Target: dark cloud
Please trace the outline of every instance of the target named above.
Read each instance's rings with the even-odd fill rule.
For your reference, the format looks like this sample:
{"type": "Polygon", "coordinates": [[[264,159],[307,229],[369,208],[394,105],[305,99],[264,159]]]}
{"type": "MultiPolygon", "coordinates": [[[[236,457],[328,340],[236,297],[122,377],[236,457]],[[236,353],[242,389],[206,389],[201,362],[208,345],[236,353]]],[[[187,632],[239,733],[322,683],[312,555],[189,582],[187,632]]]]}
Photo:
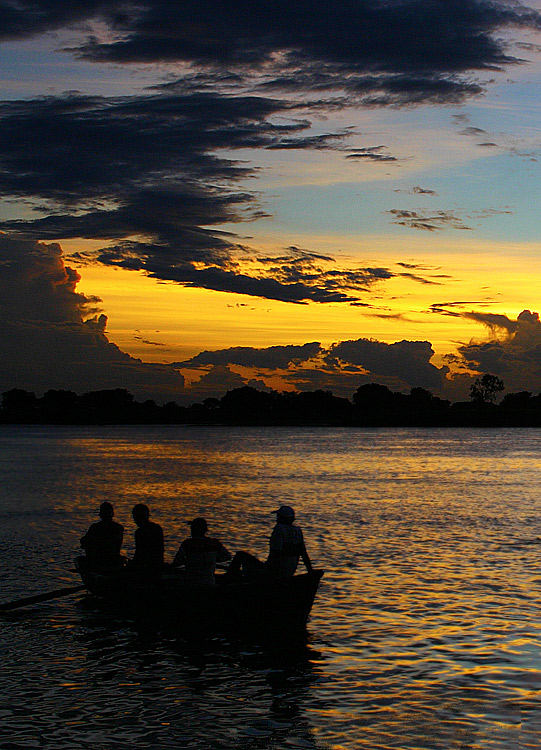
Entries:
{"type": "Polygon", "coordinates": [[[136,333],[133,337],[135,340],[139,341],[144,344],[161,348],[166,348],[166,344],[162,342],[158,342],[147,339],[143,337],[140,333],[136,333]]]}
{"type": "Polygon", "coordinates": [[[478,372],[495,374],[503,379],[508,390],[512,391],[525,390],[539,392],[541,383],[541,324],[538,313],[524,309],[515,321],[504,315],[487,315],[483,313],[468,313],[463,316],[482,323],[487,326],[493,335],[498,331],[504,335],[481,342],[472,341],[458,348],[458,362],[478,372]]]}
{"type": "Polygon", "coordinates": [[[61,239],[79,237],[115,242],[85,259],[141,271],[154,278],[220,291],[241,293],[295,303],[355,301],[359,292],[380,279],[391,278],[392,274],[384,269],[341,271],[316,266],[316,262],[333,259],[289,249],[286,258],[269,259],[250,273],[239,268],[239,257],[245,260],[252,254],[232,234],[211,227],[229,222],[239,222],[264,215],[254,195],[234,188],[237,180],[254,174],[253,170],[230,159],[215,156],[214,151],[221,148],[267,147],[280,142],[284,135],[308,128],[309,122],[293,120],[277,125],[268,118],[273,114],[290,112],[291,103],[259,97],[231,97],[198,92],[177,94],[169,89],[150,96],[110,99],[73,95],[29,101],[5,102],[0,106],[0,135],[4,145],[0,153],[0,195],[32,197],[42,217],[3,222],[2,228],[34,239],[61,239]]]}
{"type": "Polygon", "coordinates": [[[347,155],[345,159],[360,160],[364,160],[378,162],[397,162],[398,158],[392,155],[383,152],[388,148],[385,145],[378,146],[354,149],[355,151],[347,155]]]}
{"type": "Polygon", "coordinates": [[[86,0],[3,0],[0,4],[0,40],[21,39],[56,30],[94,18],[102,18],[114,27],[116,21],[127,20],[123,12],[131,14],[134,8],[134,3],[121,1],[114,3],[109,0],[86,0]]]}
{"type": "Polygon", "coordinates": [[[444,302],[433,303],[430,307],[430,310],[436,312],[440,312],[449,307],[463,307],[467,305],[474,305],[481,304],[479,305],[496,304],[492,301],[448,301],[444,302]]]}
{"type": "Polygon", "coordinates": [[[442,282],[437,282],[427,278],[408,272],[399,274],[399,276],[427,285],[438,285],[442,282]]]}
{"type": "Polygon", "coordinates": [[[450,316],[476,321],[484,325],[494,333],[498,331],[505,331],[510,334],[516,332],[519,323],[510,319],[506,315],[501,314],[471,311],[464,311],[460,312],[448,310],[444,308],[454,306],[458,307],[467,304],[476,304],[474,303],[463,303],[457,302],[455,303],[446,303],[440,305],[434,304],[431,307],[431,311],[450,316]]]}
{"type": "Polygon", "coordinates": [[[429,195],[434,196],[438,195],[436,191],[429,189],[423,188],[419,186],[415,186],[411,189],[414,194],[429,195]]]}
{"type": "Polygon", "coordinates": [[[292,364],[298,364],[314,358],[320,353],[321,349],[319,342],[312,342],[302,345],[297,345],[274,346],[262,348],[246,347],[235,347],[212,351],[204,351],[186,361],[174,363],[174,367],[185,368],[199,367],[209,365],[237,365],[254,368],[285,369],[292,364]]]}
{"type": "Polygon", "coordinates": [[[425,265],[417,264],[402,262],[398,262],[397,265],[402,267],[405,268],[413,270],[429,270],[430,267],[429,267],[425,265]]]}
{"type": "Polygon", "coordinates": [[[437,211],[427,215],[423,215],[416,211],[401,209],[391,209],[387,212],[395,216],[392,223],[414,229],[433,232],[449,227],[454,229],[471,230],[464,222],[451,211],[437,211]]]}
{"type": "Polygon", "coordinates": [[[475,211],[471,214],[473,218],[478,219],[485,219],[490,218],[494,216],[501,215],[512,215],[513,211],[507,207],[501,208],[486,208],[475,211]]]}
{"type": "Polygon", "coordinates": [[[351,134],[347,132],[339,133],[328,133],[316,135],[293,137],[286,137],[278,140],[265,147],[270,150],[306,149],[317,150],[325,150],[336,148],[336,144],[351,134]]]}
{"type": "Polygon", "coordinates": [[[75,270],[64,265],[61,248],[58,244],[46,244],[30,240],[15,240],[0,235],[0,293],[2,320],[0,331],[2,355],[0,366],[0,392],[16,387],[42,392],[51,388],[82,391],[124,387],[143,398],[153,397],[165,400],[183,398],[184,378],[169,365],[146,364],[126,354],[108,340],[106,333],[106,318],[99,309],[99,299],[76,292],[79,276],[75,270]]]}
{"type": "Polygon", "coordinates": [[[415,186],[410,189],[405,189],[397,188],[393,190],[393,192],[411,195],[416,195],[437,196],[438,194],[435,190],[423,188],[420,186],[415,186]]]}
{"type": "Polygon", "coordinates": [[[0,39],[23,38],[87,21],[102,20],[108,28],[101,38],[94,36],[75,49],[75,53],[94,61],[124,63],[185,62],[212,71],[218,66],[230,68],[237,77],[243,71],[255,72],[270,86],[300,90],[338,90],[368,105],[399,105],[427,102],[455,103],[482,91],[482,86],[470,78],[471,71],[495,70],[519,60],[508,53],[503,33],[513,27],[540,28],[539,13],[511,0],[456,0],[452,3],[411,0],[393,3],[363,0],[353,3],[335,3],[331,14],[325,0],[299,0],[295,4],[282,0],[264,5],[230,0],[173,3],[169,0],[96,0],[89,2],[58,0],[20,0],[16,3],[3,1],[0,7],[0,39]]]}
{"type": "Polygon", "coordinates": [[[460,135],[469,136],[477,136],[481,135],[486,134],[487,131],[477,127],[469,126],[458,132],[460,135]]]}
{"type": "Polygon", "coordinates": [[[69,206],[87,207],[93,201],[114,201],[122,203],[132,197],[135,190],[161,185],[174,192],[188,179],[188,189],[195,182],[232,182],[255,173],[249,166],[215,155],[215,150],[266,147],[280,142],[283,137],[307,129],[311,123],[305,120],[291,120],[278,125],[269,121],[271,115],[288,113],[293,106],[288,102],[256,96],[229,96],[204,91],[178,92],[166,90],[155,94],[120,98],[89,97],[75,94],[20,101],[5,101],[0,104],[0,133],[2,144],[0,167],[0,190],[3,195],[30,197],[69,206]]]}
{"type": "Polygon", "coordinates": [[[362,366],[373,378],[393,376],[412,387],[441,388],[443,378],[448,371],[447,367],[438,368],[429,362],[434,354],[431,344],[427,341],[401,341],[391,344],[362,338],[333,344],[329,349],[326,362],[338,365],[342,363],[362,366]]]}
{"type": "MultiPolygon", "coordinates": [[[[339,370],[320,367],[304,368],[285,374],[284,379],[288,385],[298,391],[312,391],[317,390],[330,391],[336,396],[350,399],[357,388],[364,383],[370,382],[370,378],[357,368],[351,370],[346,366],[339,370]]],[[[392,379],[388,382],[396,384],[392,379]]]]}
{"type": "MultiPolygon", "coordinates": [[[[91,38],[74,49],[76,54],[92,60],[117,63],[186,62],[186,75],[139,96],[108,98],[77,95],[0,103],[0,196],[28,201],[27,217],[4,223],[1,228],[34,239],[92,238],[111,244],[93,257],[101,263],[139,270],[157,279],[292,302],[355,302],[375,280],[393,276],[387,270],[306,268],[297,261],[247,269],[242,261],[253,257],[239,238],[219,227],[266,216],[254,193],[238,188],[239,180],[256,176],[257,169],[232,157],[237,149],[339,149],[352,131],[314,133],[307,113],[362,104],[380,106],[460,101],[483,90],[470,73],[518,62],[507,53],[500,34],[509,27],[541,27],[538,13],[515,3],[460,0],[459,5],[412,0],[396,3],[376,2],[338,3],[330,14],[323,0],[239,5],[238,0],[172,3],[168,0],[65,2],[61,0],[0,1],[0,39],[18,39],[70,27],[70,34],[83,34],[84,22],[100,21],[91,28],[104,36],[91,38]]],[[[467,228],[448,211],[426,216],[392,209],[398,224],[431,231],[447,226],[467,228]]],[[[348,159],[378,162],[397,162],[384,146],[362,146],[346,154],[348,159]]]]}
{"type": "Polygon", "coordinates": [[[246,377],[230,369],[227,365],[218,364],[213,366],[210,370],[202,375],[200,379],[192,383],[187,391],[191,402],[202,401],[207,398],[221,398],[228,390],[248,386],[260,390],[267,391],[271,390],[262,379],[246,377]]]}
{"type": "Polygon", "coordinates": [[[411,0],[398,3],[375,2],[337,3],[330,14],[328,4],[322,0],[300,0],[294,4],[284,0],[264,5],[246,3],[240,6],[238,0],[209,0],[203,4],[193,1],[173,4],[167,0],[148,0],[129,16],[116,20],[115,28],[121,37],[113,41],[90,40],[79,53],[92,60],[122,62],[186,61],[209,67],[220,65],[257,70],[268,77],[267,84],[283,88],[323,90],[338,88],[373,105],[417,103],[423,101],[459,101],[464,97],[480,91],[481,87],[464,74],[468,71],[494,69],[517,60],[508,55],[500,34],[507,26],[540,27],[539,14],[516,3],[481,0],[459,0],[453,4],[411,0]]]}

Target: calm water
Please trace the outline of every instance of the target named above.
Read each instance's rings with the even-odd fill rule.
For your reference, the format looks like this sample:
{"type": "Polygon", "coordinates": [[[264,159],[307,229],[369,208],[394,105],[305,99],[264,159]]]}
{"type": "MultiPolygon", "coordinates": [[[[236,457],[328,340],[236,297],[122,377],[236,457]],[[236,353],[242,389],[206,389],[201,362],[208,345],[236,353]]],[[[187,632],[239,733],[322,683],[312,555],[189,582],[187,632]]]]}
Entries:
{"type": "Polygon", "coordinates": [[[13,748],[247,748],[367,748],[376,749],[541,748],[541,629],[540,625],[541,537],[541,430],[382,430],[146,427],[66,428],[1,427],[0,432],[0,554],[2,561],[2,601],[77,581],[70,571],[79,540],[102,500],[112,500],[126,529],[126,549],[130,548],[133,530],[129,513],[134,502],[147,501],[166,532],[170,555],[186,532],[185,520],[205,514],[213,532],[231,549],[248,549],[264,557],[272,521],[269,512],[282,503],[294,504],[314,563],[327,570],[304,641],[236,641],[219,636],[195,639],[140,630],[135,624],[100,611],[85,596],[53,601],[0,619],[0,748],[13,748]]]}

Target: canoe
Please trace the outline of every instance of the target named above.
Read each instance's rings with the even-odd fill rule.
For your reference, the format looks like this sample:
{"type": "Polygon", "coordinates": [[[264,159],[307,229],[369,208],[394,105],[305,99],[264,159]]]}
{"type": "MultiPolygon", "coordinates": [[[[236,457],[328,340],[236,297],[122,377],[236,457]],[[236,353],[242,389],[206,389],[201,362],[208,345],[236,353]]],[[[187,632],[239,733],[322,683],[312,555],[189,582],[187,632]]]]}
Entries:
{"type": "Polygon", "coordinates": [[[109,574],[87,570],[83,558],[79,558],[75,563],[88,592],[107,605],[130,615],[167,619],[182,623],[207,624],[213,627],[273,627],[277,625],[304,626],[307,621],[324,571],[319,570],[286,578],[273,578],[267,577],[231,579],[218,573],[215,586],[203,586],[187,585],[181,572],[166,569],[161,575],[151,578],[135,574],[125,569],[109,574]]]}

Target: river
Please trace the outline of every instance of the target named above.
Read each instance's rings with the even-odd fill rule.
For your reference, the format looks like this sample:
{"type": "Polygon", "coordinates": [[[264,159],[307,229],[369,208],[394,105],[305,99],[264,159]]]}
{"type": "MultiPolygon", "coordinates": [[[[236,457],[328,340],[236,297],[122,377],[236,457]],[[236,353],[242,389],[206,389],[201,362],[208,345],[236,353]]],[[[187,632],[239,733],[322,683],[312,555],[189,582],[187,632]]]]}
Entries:
{"type": "Polygon", "coordinates": [[[115,504],[117,520],[125,525],[125,548],[129,554],[134,532],[129,510],[137,502],[147,502],[166,534],[167,556],[172,556],[188,530],[185,521],[204,514],[211,530],[230,550],[247,549],[264,558],[272,525],[271,511],[281,504],[294,505],[314,564],[326,570],[304,639],[236,639],[218,634],[197,637],[152,631],[100,609],[82,595],[52,601],[0,618],[0,746],[3,750],[23,748],[156,748],[247,749],[256,748],[447,750],[451,748],[540,748],[541,630],[539,611],[541,532],[541,430],[265,428],[147,426],[99,427],[1,426],[0,431],[0,553],[2,561],[1,601],[77,583],[72,567],[79,540],[105,499],[115,504]]]}

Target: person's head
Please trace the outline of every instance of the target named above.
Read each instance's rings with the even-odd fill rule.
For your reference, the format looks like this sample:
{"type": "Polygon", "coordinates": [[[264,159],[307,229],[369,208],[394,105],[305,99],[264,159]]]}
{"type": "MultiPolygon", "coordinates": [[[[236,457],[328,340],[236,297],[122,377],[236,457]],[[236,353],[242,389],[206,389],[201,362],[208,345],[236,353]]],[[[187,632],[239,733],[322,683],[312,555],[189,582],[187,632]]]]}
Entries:
{"type": "Polygon", "coordinates": [[[149,520],[150,512],[148,506],[142,503],[140,503],[135,505],[132,511],[132,515],[135,522],[138,526],[142,525],[149,520]]]}
{"type": "Polygon", "coordinates": [[[277,522],[290,525],[294,522],[295,518],[295,514],[294,510],[291,506],[283,505],[277,510],[275,512],[277,516],[277,522]]]}
{"type": "Polygon", "coordinates": [[[200,538],[204,536],[208,529],[207,521],[202,517],[198,517],[193,520],[189,523],[191,530],[191,536],[193,537],[200,538]]]}
{"type": "Polygon", "coordinates": [[[114,515],[114,510],[112,504],[106,501],[100,505],[99,511],[99,515],[102,520],[111,520],[114,515]]]}

